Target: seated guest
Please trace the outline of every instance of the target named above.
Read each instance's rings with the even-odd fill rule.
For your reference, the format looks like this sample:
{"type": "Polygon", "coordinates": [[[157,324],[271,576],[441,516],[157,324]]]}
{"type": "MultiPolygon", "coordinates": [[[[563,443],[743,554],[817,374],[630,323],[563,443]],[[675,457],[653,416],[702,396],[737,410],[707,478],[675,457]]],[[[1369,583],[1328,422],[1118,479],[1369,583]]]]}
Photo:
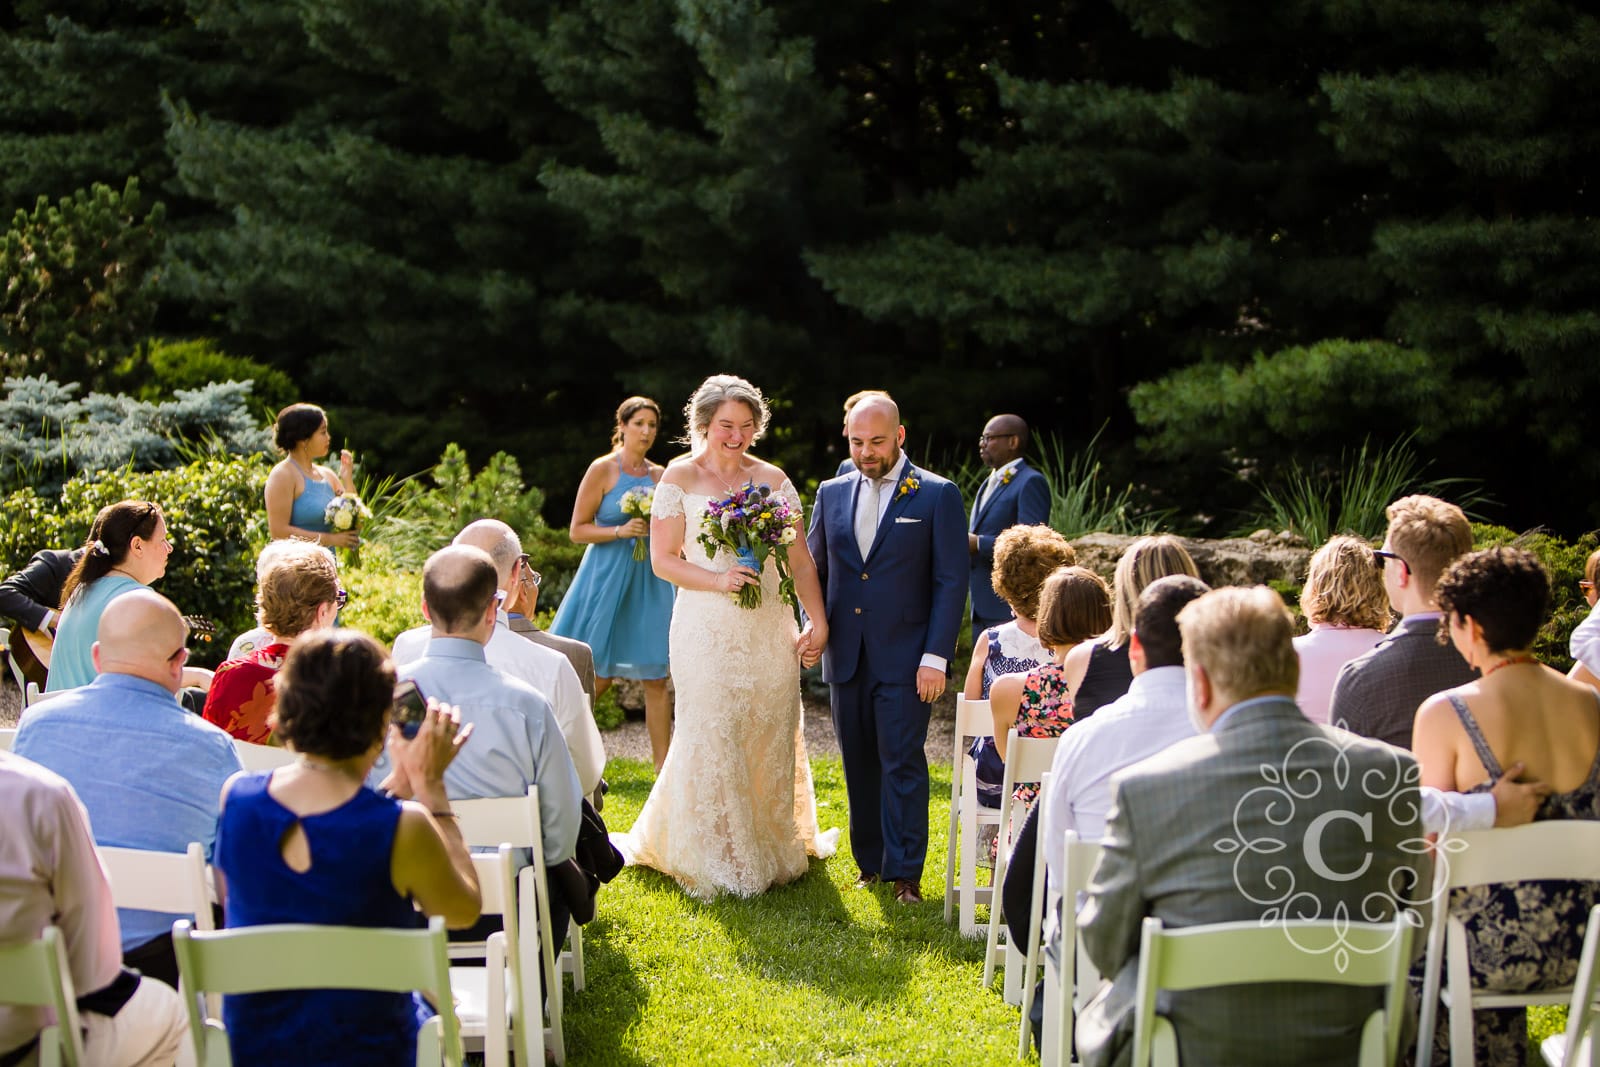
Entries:
{"type": "MultiPolygon", "coordinates": [[[[311,543],[292,539],[268,541],[258,554],[255,568],[256,582],[258,590],[267,571],[276,560],[293,551],[296,545],[311,543]]],[[[257,649],[271,642],[271,634],[259,624],[238,635],[230,645],[226,660],[242,659],[257,649]]]]}
{"type": "MultiPolygon", "coordinates": [[[[98,672],[90,684],[30,708],[17,733],[13,750],[67,779],[84,802],[102,846],[182,853],[192,841],[202,843],[209,859],[216,831],[216,802],[225,781],[242,767],[229,736],[213,725],[185,711],[176,701],[187,654],[187,627],[174,605],[152,590],[141,588],[126,592],[104,607],[92,653],[98,672]]],[[[170,935],[174,915],[124,908],[119,914],[125,963],[176,987],[177,975],[170,935]]]]}
{"type": "Polygon", "coordinates": [[[1295,638],[1295,647],[1300,659],[1300,678],[1297,702],[1304,714],[1314,722],[1329,722],[1329,703],[1336,678],[1345,663],[1371,650],[1383,638],[1390,621],[1389,602],[1382,575],[1382,564],[1368,545],[1358,539],[1343,535],[1333,537],[1312,556],[1300,604],[1311,628],[1309,633],[1295,638]]]}
{"type": "MultiPolygon", "coordinates": [[[[277,680],[276,732],[301,756],[296,764],[230,780],[222,801],[215,865],[228,929],[282,923],[408,928],[418,926],[417,912],[442,916],[451,927],[468,927],[479,915],[480,895],[470,857],[450,809],[442,775],[470,736],[450,709],[432,703],[414,740],[388,727],[395,686],[393,666],[381,645],[357,631],[325,630],[307,635],[292,647],[277,680]],[[362,784],[384,747],[386,729],[395,771],[384,784],[393,794],[383,796],[362,784]]],[[[356,990],[309,990],[226,996],[222,1012],[234,1063],[241,1067],[314,1062],[347,1065],[412,1064],[419,1025],[436,1012],[418,995],[356,990]]]]}
{"type": "Polygon", "coordinates": [[[1591,611],[1570,636],[1569,652],[1575,662],[1568,676],[1600,689],[1600,612],[1593,611],[1600,600],[1600,591],[1596,588],[1600,579],[1600,550],[1596,550],[1586,559],[1584,577],[1578,584],[1591,611]]]}
{"type": "MultiPolygon", "coordinates": [[[[592,795],[600,785],[605,762],[603,742],[575,671],[565,655],[541,644],[522,639],[511,631],[506,610],[501,606],[483,652],[490,666],[533,687],[548,701],[575,766],[584,795],[592,795]]],[[[471,523],[459,533],[452,544],[480,549],[488,554],[497,571],[498,591],[508,600],[530,568],[517,535],[506,523],[485,519],[471,523]]],[[[397,667],[404,668],[423,657],[432,638],[439,635],[438,625],[420,627],[398,635],[392,648],[397,667]]]]}
{"type": "Polygon", "coordinates": [[[1472,548],[1471,526],[1460,508],[1432,496],[1412,495],[1393,502],[1387,509],[1389,523],[1383,548],[1375,553],[1382,564],[1385,588],[1392,607],[1402,618],[1382,643],[1342,667],[1330,697],[1329,721],[1360,735],[1410,749],[1413,721],[1419,705],[1432,694],[1470,681],[1474,672],[1453,648],[1440,646],[1435,638],[1440,613],[1435,598],[1435,585],[1449,564],[1472,548]]]}
{"type": "Polygon", "coordinates": [[[1107,631],[1092,641],[1081,644],[1070,652],[1064,664],[1065,679],[1074,704],[1075,717],[1079,720],[1087,718],[1099,708],[1126,693],[1132,681],[1128,642],[1139,597],[1145,587],[1161,577],[1180,574],[1198,577],[1198,569],[1180,540],[1170,535],[1141,537],[1129,546],[1120,558],[1114,575],[1112,599],[1112,622],[1107,631]]]}
{"type": "Polygon", "coordinates": [[[519,576],[503,606],[506,611],[510,630],[529,641],[554,650],[565,656],[576,674],[592,711],[596,695],[596,674],[592,649],[583,641],[555,634],[540,628],[535,620],[542,574],[532,568],[530,559],[524,554],[519,576]]]}
{"type": "Polygon", "coordinates": [[[59,616],[59,609],[66,580],[85,550],[78,548],[69,550],[46,549],[36,552],[24,568],[0,581],[0,617],[11,618],[24,628],[44,633],[54,634],[59,616]]]}
{"type": "Polygon", "coordinates": [[[1015,618],[982,631],[977,638],[963,692],[968,700],[989,699],[992,681],[1003,674],[1025,673],[1050,660],[1050,654],[1039,639],[1037,617],[1044,580],[1059,568],[1075,564],[1076,555],[1068,540],[1048,526],[1014,526],[994,538],[992,584],[996,593],[1006,602],[1015,618]]]}
{"type": "MultiPolygon", "coordinates": [[[[1154,915],[1169,928],[1258,919],[1284,908],[1291,893],[1297,914],[1307,918],[1347,914],[1382,922],[1423,894],[1419,853],[1400,846],[1420,837],[1412,758],[1404,752],[1309,722],[1294,705],[1298,671],[1291,616],[1275,592],[1261,587],[1217,589],[1186,605],[1178,614],[1190,707],[1199,736],[1175,743],[1114,777],[1102,853],[1079,923],[1084,946],[1099,972],[1113,979],[1079,1016],[1074,1037],[1085,1065],[1126,1061],[1131,1035],[1142,921],[1154,915]],[[1296,791],[1291,812],[1269,785],[1276,781],[1318,783],[1296,791]],[[1220,849],[1241,840],[1290,842],[1282,850],[1220,849]]],[[[1383,990],[1295,983],[1208,988],[1162,997],[1161,1013],[1172,1022],[1182,1062],[1263,1065],[1354,1062],[1367,1016],[1382,1004],[1383,990]]]]}
{"type": "MultiPolygon", "coordinates": [[[[174,989],[123,969],[119,944],[120,935],[111,890],[96,852],[87,816],[69,784],[59,776],[15,754],[0,750],[0,809],[7,813],[7,826],[0,843],[0,943],[35,940],[52,924],[60,929],[70,976],[78,1001],[87,1064],[114,1066],[172,1064],[187,1043],[187,1024],[183,1004],[174,989]]],[[[0,1005],[0,1064],[37,1063],[37,1033],[55,1021],[49,1008],[0,1005]]]]}
{"type": "Polygon", "coordinates": [[[203,716],[238,740],[266,745],[272,737],[270,718],[275,702],[274,680],[292,644],[306,633],[331,627],[346,596],[339,586],[336,568],[329,552],[308,542],[281,542],[288,547],[278,553],[258,583],[257,619],[268,635],[268,642],[243,657],[224,662],[217,670],[205,702],[203,716]]]}
{"type": "MultiPolygon", "coordinates": [[[[1439,581],[1436,594],[1448,637],[1469,667],[1482,671],[1478,679],[1429,697],[1416,712],[1414,746],[1424,784],[1444,790],[1487,791],[1506,763],[1518,761],[1532,778],[1552,787],[1534,819],[1600,819],[1600,698],[1593,689],[1537,662],[1530,648],[1550,611],[1549,577],[1531,552],[1504,547],[1470,554],[1452,564],[1439,581]]],[[[1596,884],[1545,881],[1454,891],[1451,908],[1465,919],[1475,986],[1494,991],[1522,992],[1569,983],[1579,955],[1586,917],[1597,900],[1596,884]]],[[[1524,1009],[1476,1009],[1473,1014],[1477,1063],[1522,1063],[1527,1055],[1524,1009]]],[[[1441,1062],[1449,1031],[1442,1026],[1435,1041],[1436,1062],[1441,1062]]]]}

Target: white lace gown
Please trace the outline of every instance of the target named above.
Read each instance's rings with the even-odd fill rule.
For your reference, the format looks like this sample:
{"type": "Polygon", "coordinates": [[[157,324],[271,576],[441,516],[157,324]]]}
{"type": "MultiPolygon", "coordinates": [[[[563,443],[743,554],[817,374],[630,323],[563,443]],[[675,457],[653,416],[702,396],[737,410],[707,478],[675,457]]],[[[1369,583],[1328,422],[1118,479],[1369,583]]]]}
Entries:
{"type": "MultiPolygon", "coordinates": [[[[795,622],[791,608],[780,599],[775,561],[768,559],[763,571],[761,607],[747,611],[724,592],[678,590],[670,630],[670,669],[676,693],[675,728],[668,755],[642,811],[629,833],[612,836],[629,863],[651,867],[672,876],[691,896],[709,900],[722,891],[749,897],[804,875],[810,854],[827,858],[837,849],[838,828],[819,834],[812,780],[804,744],[795,622]]],[[[709,560],[697,539],[709,497],[664,482],[657,489],[653,505],[655,517],[685,516],[684,556],[695,565],[720,574],[734,567],[733,555],[722,548],[709,560]]],[[[787,479],[778,491],[798,512],[801,501],[787,479]]]]}

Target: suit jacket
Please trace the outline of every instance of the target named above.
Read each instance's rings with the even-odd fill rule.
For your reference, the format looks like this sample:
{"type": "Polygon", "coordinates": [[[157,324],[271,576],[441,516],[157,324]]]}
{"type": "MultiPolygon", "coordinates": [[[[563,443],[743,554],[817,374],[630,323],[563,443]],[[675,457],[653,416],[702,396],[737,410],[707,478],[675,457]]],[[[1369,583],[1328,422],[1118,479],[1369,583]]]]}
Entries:
{"type": "Polygon", "coordinates": [[[975,504],[968,530],[977,535],[978,552],[969,555],[969,584],[974,616],[979,619],[1010,619],[1012,610],[994,591],[991,580],[995,537],[1012,526],[1048,523],[1051,506],[1051,490],[1044,476],[1021,458],[1011,480],[975,504]]]}
{"type": "Polygon", "coordinates": [[[1410,750],[1414,717],[1420,704],[1432,694],[1470,682],[1477,674],[1451,645],[1439,645],[1437,618],[1412,616],[1402,619],[1395,629],[1370,651],[1346,664],[1340,671],[1331,694],[1329,723],[1344,724],[1349,731],[1410,750]]]}
{"type": "Polygon", "coordinates": [[[29,629],[40,630],[47,610],[59,610],[63,585],[84,550],[80,548],[72,550],[40,550],[23,569],[0,582],[0,616],[13,618],[29,629]]]}
{"type": "Polygon", "coordinates": [[[854,530],[855,499],[864,480],[858,471],[825,481],[818,489],[808,539],[823,589],[830,637],[821,664],[825,683],[845,683],[855,677],[869,633],[873,644],[869,664],[873,680],[910,683],[924,653],[952,659],[966,595],[964,570],[967,553],[962,526],[964,508],[960,492],[952,482],[907,462],[890,500],[866,559],[862,560],[854,530]]]}
{"type": "MultiPolygon", "coordinates": [[[[1209,733],[1182,741],[1115,777],[1102,859],[1094,874],[1080,923],[1086,948],[1102,974],[1115,977],[1106,1003],[1127,1002],[1125,1027],[1105,1028],[1086,1011],[1078,1049],[1085,1064],[1125,1063],[1129,1050],[1141,924],[1146,916],[1160,917],[1167,927],[1259,919],[1290,897],[1297,918],[1332,918],[1341,904],[1356,921],[1387,921],[1395,914],[1392,885],[1404,885],[1411,900],[1423,896],[1419,854],[1399,846],[1422,835],[1414,759],[1408,753],[1308,721],[1288,697],[1243,703],[1209,733]],[[1285,844],[1279,851],[1227,846],[1241,841],[1285,844]],[[1085,1048],[1085,1032],[1104,1041],[1085,1048]],[[1348,774],[1334,774],[1341,760],[1348,774]],[[1370,819],[1366,834],[1357,819],[1370,819]]],[[[1174,1023],[1185,1065],[1353,1063],[1366,1016],[1383,1002],[1381,991],[1300,983],[1204,989],[1161,997],[1157,1009],[1174,1023]]]]}
{"type": "Polygon", "coordinates": [[[595,697],[596,679],[592,650],[586,642],[542,631],[525,616],[511,614],[508,618],[509,629],[533,642],[560,652],[569,660],[578,676],[582,688],[589,698],[592,712],[595,697]]]}

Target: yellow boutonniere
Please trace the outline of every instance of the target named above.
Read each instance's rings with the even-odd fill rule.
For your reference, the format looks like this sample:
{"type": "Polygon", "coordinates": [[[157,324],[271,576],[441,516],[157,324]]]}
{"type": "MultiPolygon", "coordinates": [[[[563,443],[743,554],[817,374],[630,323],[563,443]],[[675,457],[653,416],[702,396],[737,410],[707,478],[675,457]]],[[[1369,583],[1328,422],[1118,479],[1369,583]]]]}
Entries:
{"type": "Polygon", "coordinates": [[[1000,477],[1000,486],[1008,485],[1014,477],[1016,472],[1016,468],[1007,468],[1000,477]]]}
{"type": "Polygon", "coordinates": [[[920,487],[920,483],[915,474],[908,472],[900,484],[895,499],[908,499],[915,496],[920,487]]]}

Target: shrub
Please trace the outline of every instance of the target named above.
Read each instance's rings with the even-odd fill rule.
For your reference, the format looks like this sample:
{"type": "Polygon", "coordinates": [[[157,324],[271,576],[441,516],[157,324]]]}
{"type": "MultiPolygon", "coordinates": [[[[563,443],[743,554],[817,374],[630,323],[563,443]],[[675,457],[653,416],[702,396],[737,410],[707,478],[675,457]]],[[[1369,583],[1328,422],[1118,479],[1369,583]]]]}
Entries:
{"type": "Polygon", "coordinates": [[[404,569],[396,566],[393,551],[382,542],[369,542],[362,547],[359,565],[340,567],[341,582],[351,597],[341,616],[341,624],[361,630],[390,647],[398,634],[421,624],[422,581],[420,568],[404,569]]]}
{"type": "Polygon", "coordinates": [[[202,338],[183,341],[154,339],[146,342],[137,353],[118,366],[118,378],[130,385],[139,400],[155,402],[171,398],[180,390],[199,390],[217,382],[251,382],[257,407],[268,412],[267,422],[278,411],[299,399],[300,390],[286,373],[254,359],[231,355],[218,348],[213,340],[202,338]]]}
{"type": "Polygon", "coordinates": [[[616,698],[616,687],[612,686],[596,698],[593,710],[594,718],[599,730],[608,731],[618,728],[625,722],[626,714],[616,698]]]}

